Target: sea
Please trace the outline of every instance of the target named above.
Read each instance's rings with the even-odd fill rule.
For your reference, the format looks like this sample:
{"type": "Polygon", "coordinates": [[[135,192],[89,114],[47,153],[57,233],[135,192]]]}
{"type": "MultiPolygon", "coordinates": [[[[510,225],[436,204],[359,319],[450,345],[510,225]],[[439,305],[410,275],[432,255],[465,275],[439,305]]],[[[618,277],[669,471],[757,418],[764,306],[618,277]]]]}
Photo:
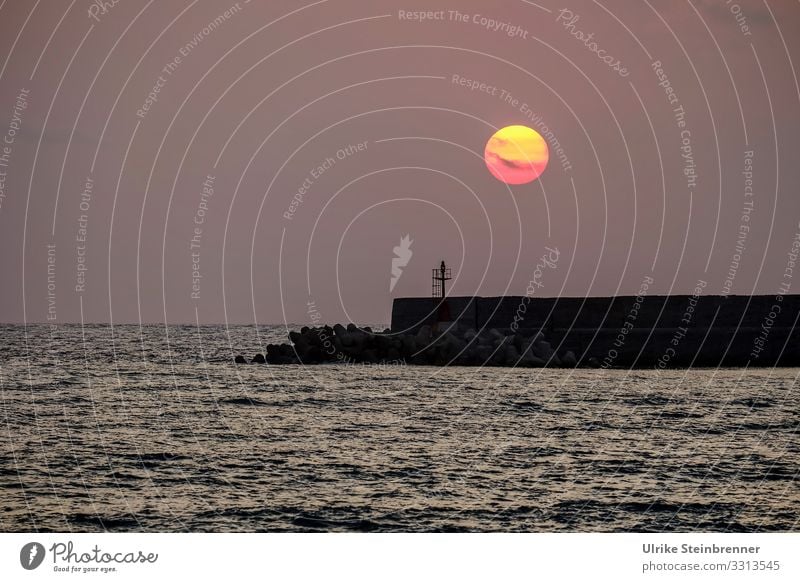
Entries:
{"type": "Polygon", "coordinates": [[[800,396],[797,369],[610,370],[336,365],[304,366],[234,365],[234,355],[264,353],[267,344],[285,341],[287,326],[31,325],[0,327],[0,531],[15,532],[700,532],[797,531],[800,517],[800,396]]]}

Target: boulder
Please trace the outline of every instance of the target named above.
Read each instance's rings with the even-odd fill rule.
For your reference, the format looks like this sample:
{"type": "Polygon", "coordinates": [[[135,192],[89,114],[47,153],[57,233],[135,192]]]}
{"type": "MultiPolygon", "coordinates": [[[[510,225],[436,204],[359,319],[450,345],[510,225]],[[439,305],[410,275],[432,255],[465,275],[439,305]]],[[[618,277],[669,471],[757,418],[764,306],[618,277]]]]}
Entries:
{"type": "Polygon", "coordinates": [[[420,349],[426,346],[430,343],[431,339],[431,330],[430,326],[422,326],[416,335],[416,340],[417,348],[420,349]]]}
{"type": "Polygon", "coordinates": [[[503,339],[507,336],[495,328],[491,328],[488,333],[489,337],[493,340],[503,339]]]}
{"type": "Polygon", "coordinates": [[[543,341],[539,341],[532,346],[533,355],[543,360],[548,361],[553,357],[555,353],[551,346],[549,342],[543,341]]]}
{"type": "Polygon", "coordinates": [[[373,338],[374,344],[379,351],[385,351],[389,349],[392,345],[392,338],[384,335],[374,335],[373,338]]]}
{"type": "Polygon", "coordinates": [[[525,367],[540,368],[546,365],[545,361],[535,356],[528,350],[523,356],[520,362],[520,366],[525,367]]]}
{"type": "MultiPolygon", "coordinates": [[[[372,363],[398,361],[422,365],[444,365],[448,364],[467,365],[520,366],[555,366],[576,367],[578,363],[575,353],[570,351],[558,355],[542,333],[523,329],[516,333],[506,328],[483,329],[480,333],[470,326],[452,322],[446,322],[436,326],[424,325],[415,332],[393,334],[390,329],[375,333],[370,327],[358,328],[355,324],[314,327],[305,326],[288,334],[289,343],[267,346],[266,356],[258,355],[251,361],[256,363],[285,364],[295,363],[312,364],[342,360],[372,363]]],[[[244,356],[235,356],[235,364],[247,363],[244,356]]],[[[599,364],[588,360],[586,366],[599,364]]]]}
{"type": "Polygon", "coordinates": [[[506,362],[505,361],[505,349],[502,348],[493,350],[493,352],[488,365],[497,366],[504,366],[506,362]]]}
{"type": "Polygon", "coordinates": [[[357,331],[350,334],[353,339],[353,345],[356,349],[361,350],[365,349],[368,343],[368,335],[360,331],[357,331]]]}
{"type": "Polygon", "coordinates": [[[282,350],[280,355],[283,357],[290,357],[295,354],[301,361],[310,363],[311,359],[311,355],[312,350],[319,350],[318,346],[313,346],[303,342],[295,345],[293,353],[288,353],[282,350]]]}
{"type": "Polygon", "coordinates": [[[510,344],[505,347],[504,356],[504,361],[505,365],[512,366],[517,365],[521,357],[519,352],[513,344],[510,344]]]}
{"type": "Polygon", "coordinates": [[[485,365],[489,363],[489,360],[492,354],[493,350],[490,346],[482,345],[475,349],[476,362],[475,360],[476,365],[485,365]]]}
{"type": "Polygon", "coordinates": [[[497,349],[504,345],[507,341],[507,336],[503,336],[499,338],[495,338],[492,340],[492,344],[493,348],[497,349]]]}
{"type": "Polygon", "coordinates": [[[280,355],[279,354],[279,346],[275,344],[268,344],[267,349],[267,353],[266,355],[268,359],[272,356],[280,355]]]}
{"type": "Polygon", "coordinates": [[[402,350],[406,355],[410,356],[417,351],[417,345],[416,338],[411,335],[404,335],[401,340],[402,344],[402,350]]]}
{"type": "Polygon", "coordinates": [[[305,352],[296,354],[301,362],[305,364],[315,364],[319,363],[323,361],[323,353],[318,346],[310,346],[305,352]]]}
{"type": "Polygon", "coordinates": [[[463,340],[450,333],[444,333],[437,341],[437,345],[440,356],[445,360],[448,361],[456,358],[466,345],[463,340]]]}

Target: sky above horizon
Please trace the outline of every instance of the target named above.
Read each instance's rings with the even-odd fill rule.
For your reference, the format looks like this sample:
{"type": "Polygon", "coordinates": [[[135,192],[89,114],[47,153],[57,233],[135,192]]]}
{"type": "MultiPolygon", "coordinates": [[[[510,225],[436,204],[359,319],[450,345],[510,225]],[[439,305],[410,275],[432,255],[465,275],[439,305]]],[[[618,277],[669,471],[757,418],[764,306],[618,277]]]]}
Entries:
{"type": "Polygon", "coordinates": [[[393,298],[431,295],[431,271],[444,259],[454,271],[449,293],[463,295],[589,296],[651,294],[751,294],[800,293],[800,276],[792,271],[800,233],[800,90],[794,65],[800,63],[800,3],[769,0],[655,2],[594,1],[412,2],[347,0],[246,2],[217,1],[170,3],[123,0],[112,6],[83,0],[70,4],[5,2],[0,9],[0,184],[0,322],[83,322],[276,323],[388,322],[393,298]],[[519,185],[504,185],[486,167],[483,148],[498,128],[526,124],[546,138],[550,163],[537,181],[519,185]]]}

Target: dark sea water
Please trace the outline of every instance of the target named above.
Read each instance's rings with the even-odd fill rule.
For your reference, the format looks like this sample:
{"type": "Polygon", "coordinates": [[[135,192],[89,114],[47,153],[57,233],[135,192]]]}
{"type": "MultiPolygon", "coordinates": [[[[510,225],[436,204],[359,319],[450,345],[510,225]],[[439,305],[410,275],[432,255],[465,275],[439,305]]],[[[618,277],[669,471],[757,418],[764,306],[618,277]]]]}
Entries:
{"type": "Polygon", "coordinates": [[[235,366],[230,361],[239,352],[249,357],[285,336],[284,328],[170,326],[168,342],[164,326],[107,326],[27,327],[1,326],[0,372],[2,424],[0,443],[0,531],[121,531],[797,531],[800,518],[800,399],[797,384],[799,369],[654,371],[559,370],[350,366],[235,366]]]}

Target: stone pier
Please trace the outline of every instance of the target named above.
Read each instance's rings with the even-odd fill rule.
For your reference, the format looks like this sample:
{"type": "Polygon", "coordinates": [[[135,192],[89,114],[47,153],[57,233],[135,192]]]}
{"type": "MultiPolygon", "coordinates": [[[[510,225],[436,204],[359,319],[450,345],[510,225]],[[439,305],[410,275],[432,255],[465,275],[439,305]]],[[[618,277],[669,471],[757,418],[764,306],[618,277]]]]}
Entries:
{"type": "MultiPolygon", "coordinates": [[[[481,330],[497,329],[502,332],[530,334],[540,330],[557,352],[572,351],[582,365],[591,364],[615,368],[646,367],[651,368],[800,366],[800,332],[797,327],[800,314],[800,295],[732,296],[647,295],[643,296],[541,298],[518,296],[492,297],[453,297],[447,299],[451,319],[461,326],[481,330]]],[[[430,298],[397,298],[393,305],[391,329],[393,333],[412,333],[425,326],[443,326],[437,319],[439,299],[430,298]]]]}

